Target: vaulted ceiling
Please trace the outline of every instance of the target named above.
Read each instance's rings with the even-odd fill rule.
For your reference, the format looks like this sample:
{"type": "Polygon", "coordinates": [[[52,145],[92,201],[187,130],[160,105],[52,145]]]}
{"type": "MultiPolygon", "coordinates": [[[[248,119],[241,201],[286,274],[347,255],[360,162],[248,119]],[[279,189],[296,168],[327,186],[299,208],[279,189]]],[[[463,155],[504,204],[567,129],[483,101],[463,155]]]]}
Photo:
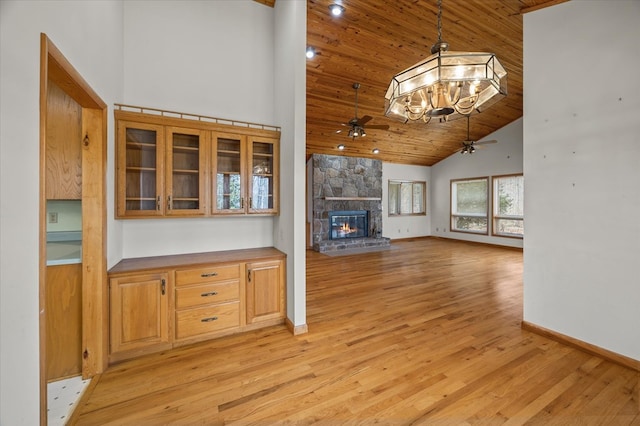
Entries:
{"type": "MultiPolygon", "coordinates": [[[[437,0],[307,0],[307,45],[315,47],[317,55],[307,61],[307,138],[306,145],[307,155],[317,153],[377,158],[389,162],[430,166],[460,150],[462,141],[467,138],[467,123],[465,119],[441,123],[434,120],[427,124],[414,122],[404,123],[384,117],[384,96],[391,79],[396,74],[430,55],[430,49],[437,39],[437,0]],[[348,138],[347,132],[335,133],[354,116],[355,93],[352,85],[356,82],[361,83],[358,95],[358,117],[368,115],[374,118],[367,124],[389,126],[388,130],[367,130],[366,138],[348,138]],[[328,12],[331,3],[343,4],[345,11],[341,17],[334,17],[328,12]],[[337,149],[339,143],[347,146],[343,152],[337,149]],[[372,154],[372,148],[379,148],[379,154],[372,154]]],[[[449,43],[451,51],[478,51],[495,53],[507,72],[508,96],[481,113],[473,115],[470,124],[470,140],[479,140],[522,116],[523,110],[523,13],[562,2],[567,0],[442,0],[442,39],[449,43]]]]}

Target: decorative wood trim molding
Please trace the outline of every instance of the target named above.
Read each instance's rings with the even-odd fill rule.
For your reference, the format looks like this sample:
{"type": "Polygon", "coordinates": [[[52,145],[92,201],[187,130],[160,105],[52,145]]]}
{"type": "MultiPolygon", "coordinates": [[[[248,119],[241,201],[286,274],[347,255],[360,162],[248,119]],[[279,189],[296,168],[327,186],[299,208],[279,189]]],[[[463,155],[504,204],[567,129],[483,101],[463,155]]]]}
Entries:
{"type": "Polygon", "coordinates": [[[593,355],[601,357],[607,360],[631,369],[640,372],[640,361],[608,350],[583,341],[546,328],[537,325],[523,320],[520,327],[523,329],[550,339],[576,348],[593,355]]]}
{"type": "Polygon", "coordinates": [[[325,197],[323,198],[327,201],[380,201],[383,199],[380,197],[325,197]]]}
{"type": "Polygon", "coordinates": [[[302,325],[295,326],[288,317],[285,320],[285,324],[288,330],[295,336],[302,334],[306,334],[308,331],[308,327],[306,323],[302,325]]]}

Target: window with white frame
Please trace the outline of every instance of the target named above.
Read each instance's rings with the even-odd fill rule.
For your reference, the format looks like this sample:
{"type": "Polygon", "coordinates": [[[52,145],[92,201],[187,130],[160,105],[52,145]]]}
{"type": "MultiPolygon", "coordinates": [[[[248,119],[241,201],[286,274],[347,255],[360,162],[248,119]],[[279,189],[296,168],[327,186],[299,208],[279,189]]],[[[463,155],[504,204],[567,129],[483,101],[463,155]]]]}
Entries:
{"type": "Polygon", "coordinates": [[[407,181],[389,180],[388,188],[389,216],[410,215],[426,215],[426,182],[422,181],[407,181]]]}
{"type": "Polygon", "coordinates": [[[524,179],[522,174],[515,175],[495,176],[492,178],[493,184],[493,235],[522,238],[524,233],[524,179]]]}
{"type": "Polygon", "coordinates": [[[451,230],[455,231],[482,234],[488,234],[488,177],[451,180],[451,230]]]}

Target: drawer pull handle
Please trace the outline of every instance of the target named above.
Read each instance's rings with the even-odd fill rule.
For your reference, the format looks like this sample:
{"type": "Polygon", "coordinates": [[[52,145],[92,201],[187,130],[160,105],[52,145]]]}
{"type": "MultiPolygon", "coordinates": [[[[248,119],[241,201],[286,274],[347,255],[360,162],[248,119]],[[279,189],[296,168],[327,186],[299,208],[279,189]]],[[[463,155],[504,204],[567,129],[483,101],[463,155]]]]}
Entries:
{"type": "Polygon", "coordinates": [[[218,320],[218,317],[214,316],[215,317],[212,317],[201,319],[201,322],[210,322],[218,320]]]}
{"type": "Polygon", "coordinates": [[[216,272],[212,272],[210,273],[205,273],[201,274],[201,276],[202,278],[211,277],[217,276],[219,274],[216,272]]]}
{"type": "Polygon", "coordinates": [[[218,295],[218,292],[214,291],[210,292],[203,293],[202,292],[201,297],[206,297],[218,295]]]}

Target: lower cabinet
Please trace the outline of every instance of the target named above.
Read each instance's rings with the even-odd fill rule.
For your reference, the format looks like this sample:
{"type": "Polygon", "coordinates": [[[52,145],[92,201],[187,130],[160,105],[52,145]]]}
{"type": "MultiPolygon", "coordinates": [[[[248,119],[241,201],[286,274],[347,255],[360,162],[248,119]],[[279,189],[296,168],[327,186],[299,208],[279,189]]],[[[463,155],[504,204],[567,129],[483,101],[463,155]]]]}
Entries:
{"type": "Polygon", "coordinates": [[[171,337],[169,331],[169,282],[168,273],[140,273],[110,279],[110,353],[126,353],[129,357],[146,353],[152,351],[163,350],[171,347],[171,337]]]}
{"type": "Polygon", "coordinates": [[[284,269],[280,261],[247,263],[247,323],[252,324],[270,320],[281,317],[284,304],[284,288],[282,284],[284,281],[284,269]]]}
{"type": "Polygon", "coordinates": [[[125,259],[109,270],[110,296],[110,342],[109,361],[114,362],[195,342],[284,322],[286,302],[285,285],[286,259],[284,253],[272,248],[227,251],[134,259],[125,259]]]}

